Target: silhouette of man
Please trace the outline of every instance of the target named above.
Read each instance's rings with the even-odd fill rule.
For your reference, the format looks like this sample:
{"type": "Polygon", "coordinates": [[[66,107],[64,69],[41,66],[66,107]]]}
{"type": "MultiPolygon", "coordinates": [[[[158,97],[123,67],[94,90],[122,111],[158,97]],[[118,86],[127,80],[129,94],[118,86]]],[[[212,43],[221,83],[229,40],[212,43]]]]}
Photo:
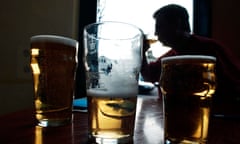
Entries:
{"type": "MultiPolygon", "coordinates": [[[[160,77],[161,71],[161,58],[168,56],[181,55],[206,55],[215,56],[217,59],[217,66],[216,70],[217,74],[217,82],[216,99],[223,101],[236,101],[236,99],[240,99],[240,60],[231,53],[230,49],[223,47],[220,43],[215,40],[208,38],[191,34],[189,23],[189,16],[187,10],[183,7],[175,4],[171,4],[163,7],[156,11],[153,16],[156,20],[155,29],[155,33],[159,41],[164,45],[173,48],[165,54],[158,58],[156,62],[147,63],[145,55],[143,55],[143,61],[142,66],[141,73],[145,81],[158,82],[160,77]]],[[[143,53],[147,51],[148,47],[146,43],[144,43],[143,53]]]]}

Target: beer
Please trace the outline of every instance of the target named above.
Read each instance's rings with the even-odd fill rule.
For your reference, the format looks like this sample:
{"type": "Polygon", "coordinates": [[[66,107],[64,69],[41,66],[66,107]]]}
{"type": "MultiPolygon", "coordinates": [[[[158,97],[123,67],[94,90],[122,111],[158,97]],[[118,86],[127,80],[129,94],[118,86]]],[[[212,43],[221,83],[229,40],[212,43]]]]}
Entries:
{"type": "Polygon", "coordinates": [[[35,116],[38,121],[40,126],[56,126],[65,124],[70,122],[72,118],[72,104],[74,88],[74,82],[75,72],[77,64],[76,56],[77,50],[77,42],[71,39],[61,37],[53,36],[47,36],[35,36],[31,38],[31,65],[33,78],[34,88],[34,97],[36,113],[35,116]]]}
{"type": "MultiPolygon", "coordinates": [[[[112,140],[117,143],[126,144],[130,143],[132,140],[134,131],[135,117],[136,112],[137,96],[138,89],[137,80],[129,74],[125,74],[124,73],[125,77],[118,77],[122,74],[115,75],[118,73],[113,70],[110,74],[112,75],[107,75],[103,73],[98,73],[98,77],[96,77],[95,73],[87,72],[87,75],[93,79],[87,79],[87,88],[88,108],[88,112],[89,134],[90,140],[98,143],[98,140],[103,141],[107,141],[112,140]],[[112,78],[116,76],[116,79],[112,78]],[[94,78],[99,78],[97,79],[93,80],[94,78]]],[[[115,67],[115,65],[112,66],[115,67]]]]}
{"type": "Polygon", "coordinates": [[[119,144],[117,143],[126,144],[132,143],[134,130],[137,97],[138,91],[138,78],[141,65],[142,31],[138,28],[130,24],[119,22],[105,22],[101,23],[93,23],[84,27],[84,43],[85,53],[84,58],[86,74],[86,88],[88,103],[88,119],[89,127],[88,131],[90,143],[107,144],[105,143],[119,144]]]}
{"type": "Polygon", "coordinates": [[[212,99],[212,95],[214,94],[216,86],[215,63],[215,58],[208,56],[201,56],[183,56],[169,57],[162,60],[162,72],[160,80],[160,88],[162,92],[164,100],[165,130],[165,143],[206,143],[207,139],[210,113],[212,99]]]}
{"type": "Polygon", "coordinates": [[[96,137],[101,137],[109,139],[117,139],[121,140],[121,138],[132,137],[133,135],[134,126],[136,109],[136,104],[137,98],[136,96],[128,97],[121,98],[121,97],[102,96],[92,95],[88,95],[88,104],[90,105],[89,112],[89,126],[91,134],[89,135],[96,137]]]}
{"type": "Polygon", "coordinates": [[[150,46],[158,41],[157,39],[146,39],[147,42],[150,46]]]}
{"type": "MultiPolygon", "coordinates": [[[[89,135],[90,139],[94,142],[98,142],[99,138],[102,141],[107,141],[112,140],[117,143],[126,144],[130,143],[133,137],[134,129],[136,108],[138,87],[136,77],[136,75],[127,73],[122,75],[113,70],[110,74],[98,73],[98,77],[97,75],[90,73],[86,74],[93,79],[87,79],[87,88],[88,106],[89,116],[88,114],[89,130],[89,135]]],[[[115,65],[112,66],[115,67],[115,65]]]]}
{"type": "Polygon", "coordinates": [[[156,35],[150,34],[146,34],[145,37],[146,37],[146,41],[148,44],[150,46],[155,43],[158,42],[158,39],[156,35]]]}

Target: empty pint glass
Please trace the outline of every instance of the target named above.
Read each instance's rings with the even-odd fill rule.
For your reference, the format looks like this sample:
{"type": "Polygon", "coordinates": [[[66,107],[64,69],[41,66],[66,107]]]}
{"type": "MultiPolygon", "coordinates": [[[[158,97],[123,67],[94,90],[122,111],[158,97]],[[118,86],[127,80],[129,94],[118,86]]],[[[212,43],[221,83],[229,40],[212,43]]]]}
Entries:
{"type": "Polygon", "coordinates": [[[209,121],[212,98],[215,91],[216,85],[215,64],[216,58],[211,56],[195,55],[183,55],[181,56],[177,56],[167,57],[162,59],[162,71],[160,79],[160,87],[164,100],[164,112],[165,120],[164,124],[165,134],[165,143],[168,144],[185,143],[204,144],[207,140],[209,121]]]}
{"type": "Polygon", "coordinates": [[[49,126],[58,126],[67,124],[72,121],[72,104],[74,92],[75,78],[75,72],[77,65],[77,54],[78,42],[73,39],[60,36],[50,35],[38,35],[31,37],[31,46],[30,50],[31,58],[31,64],[33,79],[34,89],[35,115],[38,122],[38,125],[46,127],[49,126]]]}
{"type": "Polygon", "coordinates": [[[118,22],[104,22],[102,23],[94,23],[86,26],[84,30],[85,55],[86,75],[87,79],[86,83],[88,100],[89,122],[89,135],[91,140],[100,144],[108,142],[117,143],[130,143],[134,132],[135,117],[138,88],[138,79],[141,63],[142,34],[140,29],[132,25],[118,22]]]}

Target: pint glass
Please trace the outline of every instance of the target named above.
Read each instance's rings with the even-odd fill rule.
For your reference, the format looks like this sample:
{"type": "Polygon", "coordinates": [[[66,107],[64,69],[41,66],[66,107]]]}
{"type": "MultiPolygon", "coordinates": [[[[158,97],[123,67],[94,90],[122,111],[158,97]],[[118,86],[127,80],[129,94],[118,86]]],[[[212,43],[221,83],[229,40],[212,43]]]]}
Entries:
{"type": "Polygon", "coordinates": [[[86,26],[84,30],[85,55],[86,75],[86,83],[88,102],[89,120],[89,135],[91,140],[100,144],[111,141],[114,143],[130,143],[134,132],[135,117],[138,88],[138,79],[141,63],[142,34],[139,28],[129,24],[118,22],[105,22],[101,23],[94,23],[86,26]]]}
{"type": "Polygon", "coordinates": [[[75,78],[75,72],[77,65],[77,54],[78,42],[70,38],[60,36],[50,35],[37,35],[32,37],[31,38],[31,46],[30,51],[31,59],[30,63],[32,71],[33,78],[34,92],[35,112],[35,116],[38,122],[38,125],[46,127],[49,126],[58,126],[67,124],[71,122],[72,118],[72,104],[74,92],[75,78]]]}
{"type": "Polygon", "coordinates": [[[162,59],[162,72],[160,78],[160,88],[163,96],[164,102],[164,116],[165,142],[166,144],[185,143],[189,143],[204,144],[207,140],[209,121],[212,98],[215,91],[216,85],[215,64],[216,58],[211,56],[195,55],[183,55],[181,56],[177,56],[167,57],[162,59]]]}

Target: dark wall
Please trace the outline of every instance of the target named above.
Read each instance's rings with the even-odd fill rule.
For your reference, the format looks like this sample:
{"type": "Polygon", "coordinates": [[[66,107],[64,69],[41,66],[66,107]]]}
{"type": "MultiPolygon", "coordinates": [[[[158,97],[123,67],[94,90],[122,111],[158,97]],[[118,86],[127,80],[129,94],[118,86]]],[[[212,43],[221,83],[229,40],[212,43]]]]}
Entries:
{"type": "Polygon", "coordinates": [[[212,36],[213,38],[218,40],[224,44],[227,47],[233,51],[236,56],[240,59],[240,46],[239,42],[240,26],[240,1],[236,0],[212,0],[212,23],[211,27],[212,31],[212,36]]]}

